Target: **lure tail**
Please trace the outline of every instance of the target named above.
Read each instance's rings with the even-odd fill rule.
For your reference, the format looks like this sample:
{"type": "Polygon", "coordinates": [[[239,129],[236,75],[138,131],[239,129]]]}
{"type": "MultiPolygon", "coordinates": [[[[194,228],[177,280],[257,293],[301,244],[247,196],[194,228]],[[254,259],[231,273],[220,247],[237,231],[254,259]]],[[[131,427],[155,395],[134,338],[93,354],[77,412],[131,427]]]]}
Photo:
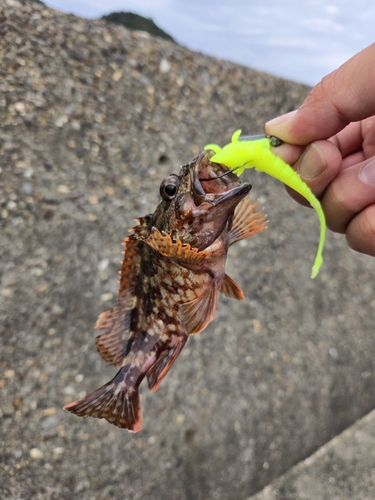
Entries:
{"type": "Polygon", "coordinates": [[[119,427],[135,433],[141,430],[143,421],[140,399],[138,392],[138,386],[130,386],[126,384],[125,375],[121,369],[112,380],[100,388],[84,397],[65,406],[64,409],[81,417],[87,417],[104,418],[109,422],[119,427]]]}

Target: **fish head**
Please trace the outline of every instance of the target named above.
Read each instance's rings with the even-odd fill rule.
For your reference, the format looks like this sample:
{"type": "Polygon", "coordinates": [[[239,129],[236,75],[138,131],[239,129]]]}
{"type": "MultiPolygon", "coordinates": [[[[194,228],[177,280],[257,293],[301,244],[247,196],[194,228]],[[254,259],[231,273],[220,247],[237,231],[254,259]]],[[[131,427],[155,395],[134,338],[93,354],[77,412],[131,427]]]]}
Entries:
{"type": "Polygon", "coordinates": [[[225,229],[229,230],[235,209],[238,204],[251,191],[251,184],[242,182],[226,165],[211,162],[210,158],[214,155],[213,151],[203,151],[200,156],[190,163],[181,167],[179,174],[171,174],[161,183],[160,192],[162,199],[152,218],[152,226],[171,235],[172,238],[178,238],[184,243],[188,243],[192,246],[201,250],[208,247],[222,234],[225,229]]]}

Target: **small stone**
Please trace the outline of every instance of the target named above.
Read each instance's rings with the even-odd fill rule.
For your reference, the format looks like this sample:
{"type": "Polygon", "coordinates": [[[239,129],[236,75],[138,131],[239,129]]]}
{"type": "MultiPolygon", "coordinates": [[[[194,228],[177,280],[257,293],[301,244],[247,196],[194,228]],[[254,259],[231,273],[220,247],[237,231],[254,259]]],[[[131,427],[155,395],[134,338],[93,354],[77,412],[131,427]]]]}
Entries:
{"type": "Polygon", "coordinates": [[[91,205],[95,205],[98,204],[98,200],[99,201],[97,197],[93,196],[89,198],[89,202],[91,205]]]}
{"type": "Polygon", "coordinates": [[[13,210],[17,208],[17,204],[13,201],[9,201],[7,204],[7,209],[9,210],[13,210]]]}
{"type": "Polygon", "coordinates": [[[332,358],[332,359],[337,360],[339,356],[338,352],[336,348],[331,347],[330,349],[329,347],[329,353],[332,358]]]}
{"type": "Polygon", "coordinates": [[[39,459],[43,457],[43,453],[40,449],[36,448],[32,448],[29,453],[31,458],[35,459],[39,459]]]}
{"type": "Polygon", "coordinates": [[[45,282],[43,282],[41,283],[35,287],[35,289],[36,293],[41,294],[47,291],[48,287],[48,284],[45,282]]]}
{"type": "Polygon", "coordinates": [[[167,59],[163,58],[160,61],[159,67],[159,71],[162,73],[167,73],[169,72],[171,68],[171,64],[167,59]]]}
{"type": "Polygon", "coordinates": [[[64,115],[60,117],[55,121],[55,126],[61,128],[68,122],[68,116],[66,115],[64,115]]]}
{"type": "Polygon", "coordinates": [[[28,179],[32,177],[34,173],[33,169],[31,168],[27,168],[23,174],[24,178],[27,178],[28,179]]]}
{"type": "Polygon", "coordinates": [[[109,264],[109,259],[105,258],[100,261],[98,265],[98,270],[101,271],[105,271],[107,268],[109,264]]]}
{"type": "Polygon", "coordinates": [[[25,194],[30,195],[31,195],[33,191],[33,187],[32,184],[28,183],[24,183],[22,186],[22,189],[25,194]]]}
{"type": "Polygon", "coordinates": [[[63,308],[59,305],[58,304],[54,304],[52,307],[52,313],[58,315],[62,313],[63,312],[63,308]]]}
{"type": "Polygon", "coordinates": [[[42,414],[45,416],[51,416],[55,414],[56,413],[56,409],[53,407],[49,407],[51,408],[47,408],[42,411],[42,414]]]}
{"type": "Polygon", "coordinates": [[[42,429],[45,430],[50,430],[56,428],[58,423],[59,423],[58,419],[54,416],[50,416],[48,417],[42,421],[41,426],[42,429]]]}
{"type": "Polygon", "coordinates": [[[130,177],[125,175],[125,176],[122,177],[122,182],[124,186],[130,188],[132,184],[131,178],[130,177]]]}
{"type": "Polygon", "coordinates": [[[69,395],[74,395],[76,391],[75,390],[74,388],[70,386],[66,386],[63,390],[64,394],[69,395]]]}
{"type": "MultiPolygon", "coordinates": [[[[79,121],[77,120],[73,120],[71,123],[71,127],[75,130],[79,130],[81,129],[81,125],[79,121]]],[[[72,142],[74,142],[73,140],[72,142]]]]}
{"type": "Polygon", "coordinates": [[[90,482],[86,479],[82,479],[84,480],[79,481],[75,488],[74,492],[76,493],[80,493],[85,490],[88,490],[90,487],[90,482]]]}
{"type": "Polygon", "coordinates": [[[44,273],[43,269],[39,268],[40,267],[35,267],[30,270],[31,275],[38,277],[42,276],[44,273]]]}
{"type": "Polygon", "coordinates": [[[26,112],[25,104],[22,102],[18,102],[14,104],[14,109],[19,113],[22,115],[24,115],[26,112]]]}
{"type": "Polygon", "coordinates": [[[255,332],[259,332],[261,328],[261,324],[259,320],[257,319],[253,319],[252,324],[253,322],[253,327],[255,332]]]}
{"type": "Polygon", "coordinates": [[[184,422],[185,418],[186,417],[182,414],[178,414],[180,415],[177,415],[176,419],[176,423],[178,424],[182,424],[184,422]]]}
{"type": "Polygon", "coordinates": [[[114,72],[112,76],[113,81],[118,82],[121,78],[123,73],[121,73],[123,72],[118,70],[114,72]]]}
{"type": "Polygon", "coordinates": [[[64,194],[69,194],[70,192],[70,188],[68,186],[64,185],[58,185],[57,190],[59,193],[64,194]]]}
{"type": "Polygon", "coordinates": [[[105,293],[100,296],[100,300],[103,302],[109,301],[113,298],[113,294],[111,293],[105,293]]]}

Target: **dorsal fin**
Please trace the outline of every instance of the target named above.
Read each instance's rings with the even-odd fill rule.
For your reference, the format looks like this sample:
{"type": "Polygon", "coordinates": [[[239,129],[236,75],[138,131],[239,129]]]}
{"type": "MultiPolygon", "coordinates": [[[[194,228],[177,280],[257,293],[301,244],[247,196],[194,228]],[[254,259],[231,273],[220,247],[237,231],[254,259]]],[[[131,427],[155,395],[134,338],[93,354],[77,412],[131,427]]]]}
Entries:
{"type": "Polygon", "coordinates": [[[132,311],[135,306],[136,300],[134,293],[135,282],[140,270],[141,258],[141,245],[143,244],[139,237],[145,236],[150,216],[137,219],[140,224],[129,230],[134,233],[125,238],[123,245],[125,246],[124,257],[120,273],[118,301],[115,307],[108,311],[101,313],[95,326],[95,330],[104,330],[104,332],[96,338],[96,346],[99,353],[105,361],[115,366],[121,364],[124,356],[127,351],[127,345],[131,336],[130,327],[130,323],[132,311]]]}
{"type": "Polygon", "coordinates": [[[219,288],[219,292],[231,298],[237,299],[238,300],[242,300],[245,298],[242,290],[238,284],[230,277],[226,274],[225,274],[224,278],[220,284],[219,288]]]}
{"type": "Polygon", "coordinates": [[[255,211],[258,205],[258,201],[252,205],[250,198],[246,198],[239,203],[235,210],[233,220],[233,224],[229,233],[229,246],[239,241],[247,238],[261,232],[266,228],[267,222],[266,216],[263,209],[256,213],[255,211]]]}
{"type": "Polygon", "coordinates": [[[190,246],[190,244],[183,244],[180,239],[173,240],[169,234],[165,232],[160,232],[157,228],[153,227],[150,235],[144,240],[149,246],[162,255],[168,257],[173,258],[175,261],[192,265],[198,265],[207,256],[207,252],[203,251],[198,251],[198,249],[190,246]]]}
{"type": "Polygon", "coordinates": [[[147,214],[147,216],[136,219],[139,224],[128,231],[133,233],[124,239],[122,244],[125,248],[124,253],[124,257],[120,273],[119,288],[119,293],[130,288],[134,288],[134,283],[140,269],[141,257],[141,252],[142,238],[145,238],[147,234],[147,229],[151,216],[147,214]]]}
{"type": "Polygon", "coordinates": [[[217,288],[213,285],[208,287],[195,299],[189,302],[180,305],[178,312],[178,318],[180,323],[185,329],[188,334],[196,334],[201,332],[214,318],[216,310],[217,294],[217,288]]]}

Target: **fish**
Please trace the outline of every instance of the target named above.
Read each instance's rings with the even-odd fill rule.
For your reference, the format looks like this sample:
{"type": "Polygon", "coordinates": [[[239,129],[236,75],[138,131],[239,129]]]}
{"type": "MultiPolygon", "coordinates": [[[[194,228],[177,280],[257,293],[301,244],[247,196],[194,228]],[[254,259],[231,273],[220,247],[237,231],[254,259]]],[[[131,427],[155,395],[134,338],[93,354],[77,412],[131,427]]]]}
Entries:
{"type": "Polygon", "coordinates": [[[102,333],[96,338],[96,347],[102,358],[109,364],[120,367],[113,379],[98,389],[78,400],[65,405],[64,409],[80,417],[104,418],[110,423],[134,433],[142,430],[143,418],[138,387],[146,376],[150,392],[156,391],[174,363],[190,336],[202,332],[215,317],[218,292],[238,300],[244,300],[243,291],[237,283],[224,272],[229,247],[235,243],[263,231],[267,223],[264,209],[257,211],[258,202],[253,204],[248,196],[252,185],[243,181],[226,166],[209,160],[215,152],[209,150],[203,152],[191,162],[181,167],[179,173],[169,175],[160,185],[161,200],[154,213],[136,219],[136,224],[122,243],[125,247],[124,257],[120,273],[118,299],[113,308],[100,314],[94,328],[102,333]]]}

